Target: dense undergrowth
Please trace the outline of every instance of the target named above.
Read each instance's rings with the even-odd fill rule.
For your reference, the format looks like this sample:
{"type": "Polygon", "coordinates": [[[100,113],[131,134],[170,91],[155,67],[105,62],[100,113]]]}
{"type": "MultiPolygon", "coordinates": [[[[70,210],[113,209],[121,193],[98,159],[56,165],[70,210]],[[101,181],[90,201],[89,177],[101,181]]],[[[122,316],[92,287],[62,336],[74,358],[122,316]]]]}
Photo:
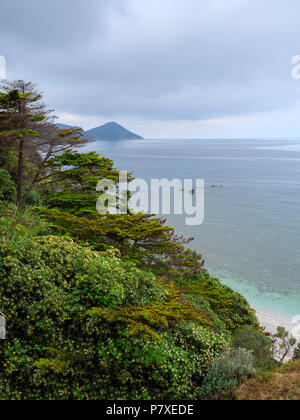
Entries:
{"type": "Polygon", "coordinates": [[[244,299],[207,275],[200,279],[186,280],[185,293],[175,285],[159,279],[148,270],[138,268],[135,263],[122,260],[119,251],[112,249],[102,253],[77,244],[70,238],[53,236],[46,223],[41,223],[29,212],[25,215],[2,216],[0,220],[0,294],[1,308],[7,317],[8,338],[0,344],[0,399],[179,399],[200,398],[202,382],[212,361],[227,351],[231,343],[231,331],[254,321],[253,313],[244,299]],[[226,313],[230,314],[230,330],[226,326],[226,313]],[[198,292],[192,295],[192,287],[199,283],[198,292]]]}

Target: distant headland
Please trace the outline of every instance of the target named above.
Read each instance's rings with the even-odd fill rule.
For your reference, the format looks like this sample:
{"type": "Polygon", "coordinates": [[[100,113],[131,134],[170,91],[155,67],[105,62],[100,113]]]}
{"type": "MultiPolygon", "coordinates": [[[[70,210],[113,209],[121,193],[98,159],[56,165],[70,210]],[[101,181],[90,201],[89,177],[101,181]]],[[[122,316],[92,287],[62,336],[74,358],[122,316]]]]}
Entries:
{"type": "MultiPolygon", "coordinates": [[[[91,139],[98,140],[141,140],[144,138],[128,130],[115,122],[110,122],[103,125],[84,132],[82,133],[91,139]]],[[[62,129],[72,127],[67,125],[58,123],[57,126],[62,129]]],[[[79,127],[74,127],[77,128],[79,127]]]]}

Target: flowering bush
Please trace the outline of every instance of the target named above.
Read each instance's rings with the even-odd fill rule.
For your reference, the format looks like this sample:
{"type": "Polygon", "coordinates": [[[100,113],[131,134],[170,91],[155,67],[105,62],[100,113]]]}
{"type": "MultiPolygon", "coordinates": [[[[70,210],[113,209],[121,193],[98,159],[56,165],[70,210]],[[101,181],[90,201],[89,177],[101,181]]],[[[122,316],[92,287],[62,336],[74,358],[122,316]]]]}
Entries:
{"type": "Polygon", "coordinates": [[[253,328],[249,326],[246,326],[236,331],[233,341],[233,346],[236,348],[244,348],[252,352],[255,360],[255,367],[259,369],[266,369],[273,365],[273,343],[272,339],[268,336],[261,330],[253,328]]]}

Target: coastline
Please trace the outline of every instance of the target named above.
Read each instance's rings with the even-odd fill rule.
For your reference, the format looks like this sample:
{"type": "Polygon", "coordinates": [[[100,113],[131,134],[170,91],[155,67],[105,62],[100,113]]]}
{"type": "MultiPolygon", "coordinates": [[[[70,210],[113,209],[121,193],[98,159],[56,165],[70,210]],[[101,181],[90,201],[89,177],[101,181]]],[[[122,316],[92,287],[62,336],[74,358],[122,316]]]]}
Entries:
{"type": "MultiPolygon", "coordinates": [[[[266,332],[272,333],[273,334],[277,332],[277,327],[280,326],[285,328],[292,336],[294,330],[296,326],[297,325],[292,323],[292,322],[285,319],[274,316],[257,310],[256,314],[261,326],[265,327],[266,332]]],[[[286,356],[285,362],[288,362],[292,360],[293,356],[294,350],[290,350],[292,351],[286,356]]],[[[300,342],[299,337],[300,336],[294,338],[298,338],[298,343],[300,342]]],[[[277,343],[278,345],[278,340],[277,343]]]]}
{"type": "Polygon", "coordinates": [[[286,319],[282,318],[257,310],[256,313],[258,319],[261,325],[261,326],[265,327],[266,331],[266,332],[275,333],[277,332],[277,327],[280,326],[285,327],[291,334],[296,325],[294,324],[290,321],[286,319]]]}

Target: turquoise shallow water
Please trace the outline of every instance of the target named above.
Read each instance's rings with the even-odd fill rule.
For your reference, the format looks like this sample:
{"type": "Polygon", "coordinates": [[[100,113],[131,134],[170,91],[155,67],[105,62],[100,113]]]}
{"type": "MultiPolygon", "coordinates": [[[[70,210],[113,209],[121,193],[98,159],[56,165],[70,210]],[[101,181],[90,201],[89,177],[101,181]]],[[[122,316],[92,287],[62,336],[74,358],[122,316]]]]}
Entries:
{"type": "Polygon", "coordinates": [[[141,140],[133,141],[98,142],[89,144],[86,150],[97,150],[100,154],[113,159],[119,169],[127,170],[134,173],[134,177],[148,179],[155,178],[201,178],[205,179],[205,223],[196,227],[184,225],[185,216],[168,216],[168,223],[175,227],[177,232],[186,236],[195,238],[192,247],[203,254],[206,260],[206,267],[224,283],[243,293],[253,306],[259,310],[289,319],[300,313],[300,140],[141,140]],[[224,188],[210,189],[211,184],[223,184],[224,188]]]}

